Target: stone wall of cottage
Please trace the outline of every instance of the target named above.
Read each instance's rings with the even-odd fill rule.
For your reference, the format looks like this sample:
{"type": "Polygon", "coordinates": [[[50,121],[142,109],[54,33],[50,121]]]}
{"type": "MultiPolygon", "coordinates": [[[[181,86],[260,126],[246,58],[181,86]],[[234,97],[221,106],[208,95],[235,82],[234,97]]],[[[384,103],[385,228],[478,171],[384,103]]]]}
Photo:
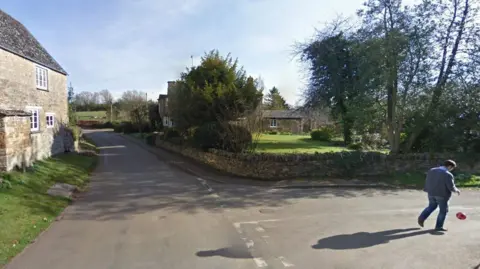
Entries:
{"type": "Polygon", "coordinates": [[[32,149],[32,141],[30,133],[30,122],[28,116],[7,116],[0,119],[0,171],[8,171],[13,169],[31,165],[35,159],[32,149]]]}
{"type": "Polygon", "coordinates": [[[303,132],[303,128],[302,121],[301,119],[276,119],[277,126],[275,127],[271,127],[271,120],[273,120],[269,118],[265,118],[263,119],[262,120],[262,124],[263,130],[267,131],[288,132],[295,134],[299,134],[303,132]]]}
{"type": "Polygon", "coordinates": [[[323,178],[349,178],[367,176],[380,176],[389,175],[396,172],[424,172],[434,166],[442,164],[444,160],[450,158],[458,160],[460,165],[458,171],[462,173],[475,173],[480,171],[480,158],[459,159],[455,156],[445,155],[416,154],[400,155],[388,155],[377,152],[344,152],[313,154],[237,154],[216,150],[211,150],[207,152],[200,151],[192,148],[179,146],[166,142],[157,136],[156,143],[158,147],[177,153],[231,174],[244,177],[271,180],[314,177],[323,178]]]}
{"type": "MultiPolygon", "coordinates": [[[[39,109],[39,131],[30,133],[30,137],[32,146],[32,155],[34,159],[41,159],[64,151],[63,140],[63,128],[68,122],[67,85],[67,80],[66,76],[55,71],[48,69],[48,90],[40,90],[36,88],[35,75],[35,70],[36,64],[30,61],[4,50],[0,49],[0,108],[8,110],[27,110],[28,107],[34,107],[39,109]],[[55,121],[54,128],[46,128],[46,113],[53,113],[55,116],[55,121]]],[[[8,125],[11,121],[8,119],[6,123],[8,125]]]]}

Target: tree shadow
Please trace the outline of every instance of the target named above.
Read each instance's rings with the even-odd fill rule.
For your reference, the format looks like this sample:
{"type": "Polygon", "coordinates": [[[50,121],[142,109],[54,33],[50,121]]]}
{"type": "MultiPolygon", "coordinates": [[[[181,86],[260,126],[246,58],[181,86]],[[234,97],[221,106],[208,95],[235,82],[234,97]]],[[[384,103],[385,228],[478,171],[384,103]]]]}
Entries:
{"type": "Polygon", "coordinates": [[[256,207],[282,207],[296,202],[295,199],[314,199],[335,197],[352,198],[360,196],[397,195],[398,190],[392,189],[367,189],[357,190],[336,188],[332,189],[283,189],[275,190],[259,186],[226,184],[217,189],[212,185],[218,193],[219,197],[213,196],[194,176],[177,169],[166,163],[173,160],[167,155],[159,162],[157,156],[119,135],[98,131],[87,134],[99,145],[104,147],[100,153],[99,165],[92,176],[89,190],[69,208],[68,213],[64,215],[64,219],[88,219],[101,221],[132,218],[136,215],[158,210],[167,210],[173,212],[183,212],[194,214],[202,210],[208,210],[214,212],[220,212],[224,209],[232,209],[256,207]],[[108,154],[117,154],[112,157],[108,154]]]}
{"type": "Polygon", "coordinates": [[[395,229],[371,233],[367,232],[360,232],[352,234],[345,234],[328,237],[319,240],[312,248],[317,249],[330,249],[339,250],[356,249],[372,247],[378,245],[389,243],[390,241],[428,234],[437,235],[444,234],[433,230],[421,230],[418,228],[409,228],[407,229],[395,229]]]}

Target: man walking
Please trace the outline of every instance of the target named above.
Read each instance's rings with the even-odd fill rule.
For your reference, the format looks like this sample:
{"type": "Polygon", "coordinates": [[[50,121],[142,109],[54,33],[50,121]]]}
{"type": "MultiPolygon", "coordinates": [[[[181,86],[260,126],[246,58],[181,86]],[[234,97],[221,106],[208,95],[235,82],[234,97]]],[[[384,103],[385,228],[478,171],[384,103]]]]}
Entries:
{"type": "Polygon", "coordinates": [[[443,227],[448,210],[448,202],[452,193],[460,194],[460,192],[455,185],[454,181],[454,177],[451,172],[456,168],[456,163],[452,160],[445,161],[443,166],[433,168],[428,171],[425,184],[424,191],[428,193],[429,204],[423,211],[418,218],[418,224],[422,227],[424,226],[424,222],[437,207],[439,207],[439,212],[436,223],[435,230],[438,231],[448,231],[443,227]]]}

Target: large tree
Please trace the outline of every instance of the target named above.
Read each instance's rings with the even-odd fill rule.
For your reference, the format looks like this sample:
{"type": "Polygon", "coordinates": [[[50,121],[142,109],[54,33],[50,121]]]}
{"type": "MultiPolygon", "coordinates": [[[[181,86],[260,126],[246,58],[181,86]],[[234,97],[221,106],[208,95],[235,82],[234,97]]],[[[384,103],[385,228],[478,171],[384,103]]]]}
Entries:
{"type": "Polygon", "coordinates": [[[118,102],[120,108],[138,128],[141,133],[142,124],[148,123],[149,115],[149,105],[146,97],[146,93],[140,91],[134,90],[131,90],[124,92],[118,102]]]}
{"type": "MultiPolygon", "coordinates": [[[[368,82],[362,79],[363,66],[368,66],[363,61],[361,47],[355,37],[349,33],[341,31],[336,26],[332,31],[328,31],[324,33],[319,33],[318,37],[312,41],[302,45],[300,48],[300,53],[302,61],[308,64],[310,77],[308,85],[304,93],[305,102],[304,107],[308,109],[319,109],[327,107],[331,112],[333,117],[337,119],[342,123],[344,142],[349,145],[352,141],[353,129],[358,113],[362,108],[371,106],[371,96],[367,95],[368,87],[368,82]]],[[[365,69],[366,72],[371,69],[365,69]]]]}
{"type": "Polygon", "coordinates": [[[181,79],[177,82],[174,90],[169,97],[169,106],[175,119],[177,128],[184,129],[194,126],[198,126],[208,122],[219,121],[224,122],[234,120],[247,114],[255,110],[262,98],[262,93],[258,90],[256,80],[251,77],[247,76],[243,68],[239,66],[238,61],[233,59],[230,55],[222,56],[216,49],[207,53],[202,57],[200,65],[189,69],[181,75],[181,79]]]}
{"type": "Polygon", "coordinates": [[[269,90],[265,97],[264,107],[265,109],[274,110],[288,110],[290,107],[287,103],[285,99],[281,95],[278,89],[279,88],[274,87],[273,88],[269,90]]]}

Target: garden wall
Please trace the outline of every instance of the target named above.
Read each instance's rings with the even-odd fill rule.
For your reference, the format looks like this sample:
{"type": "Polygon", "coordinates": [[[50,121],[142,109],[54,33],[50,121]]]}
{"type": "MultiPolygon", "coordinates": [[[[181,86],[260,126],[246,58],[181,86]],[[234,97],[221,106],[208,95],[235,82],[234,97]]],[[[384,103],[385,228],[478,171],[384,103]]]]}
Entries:
{"type": "Polygon", "coordinates": [[[347,178],[367,176],[378,176],[387,175],[397,172],[406,172],[425,171],[434,166],[441,164],[445,160],[451,158],[458,162],[460,171],[464,173],[474,173],[480,170],[480,160],[476,158],[455,158],[455,156],[422,154],[388,155],[377,152],[343,152],[312,154],[262,154],[258,153],[250,154],[246,153],[236,154],[212,149],[206,152],[188,147],[171,144],[157,137],[155,142],[156,146],[196,160],[220,170],[239,176],[263,179],[278,179],[320,177],[338,177],[347,178]]]}

